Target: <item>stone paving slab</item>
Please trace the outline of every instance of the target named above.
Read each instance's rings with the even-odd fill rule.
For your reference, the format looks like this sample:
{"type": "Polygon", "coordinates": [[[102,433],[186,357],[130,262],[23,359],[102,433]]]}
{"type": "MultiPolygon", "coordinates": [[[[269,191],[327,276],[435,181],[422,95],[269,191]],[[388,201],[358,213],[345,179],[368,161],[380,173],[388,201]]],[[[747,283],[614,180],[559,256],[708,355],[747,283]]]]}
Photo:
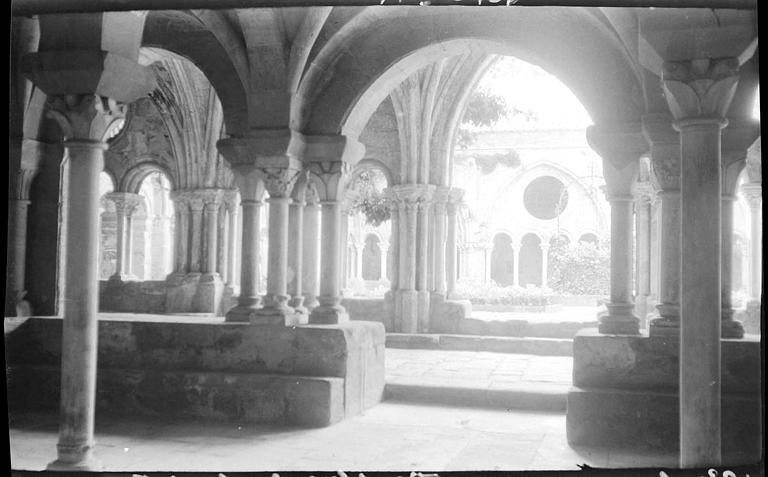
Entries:
{"type": "Polygon", "coordinates": [[[556,411],[565,409],[568,391],[571,385],[572,357],[561,357],[464,351],[422,350],[387,348],[385,357],[386,377],[385,399],[403,402],[426,402],[466,406],[556,411]]]}
{"type": "Polygon", "coordinates": [[[573,356],[573,343],[572,339],[522,337],[479,336],[471,335],[387,333],[386,342],[386,348],[434,350],[473,351],[504,353],[514,353],[551,356],[573,356]]]}

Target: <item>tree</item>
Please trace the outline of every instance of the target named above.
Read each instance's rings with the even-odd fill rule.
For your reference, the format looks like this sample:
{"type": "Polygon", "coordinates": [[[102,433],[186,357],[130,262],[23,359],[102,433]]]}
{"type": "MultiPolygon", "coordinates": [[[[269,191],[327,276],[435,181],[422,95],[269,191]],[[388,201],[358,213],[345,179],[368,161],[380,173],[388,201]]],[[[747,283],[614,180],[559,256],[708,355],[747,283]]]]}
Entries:
{"type": "Polygon", "coordinates": [[[555,291],[576,295],[602,295],[607,294],[609,289],[610,264],[610,251],[607,245],[602,243],[581,242],[571,244],[561,243],[553,243],[549,251],[551,275],[550,284],[555,291]]]}
{"type": "Polygon", "coordinates": [[[527,121],[534,121],[538,118],[532,110],[523,110],[516,107],[509,107],[506,103],[503,97],[483,90],[478,89],[473,92],[468,102],[462,118],[460,127],[458,131],[458,144],[461,149],[466,149],[474,143],[476,137],[470,128],[473,127],[491,127],[506,117],[521,115],[525,117],[527,121]]]}
{"type": "Polygon", "coordinates": [[[388,198],[378,188],[376,184],[377,175],[378,171],[372,170],[366,170],[361,172],[354,178],[350,187],[355,193],[351,209],[364,215],[367,223],[375,227],[390,219],[391,215],[388,198]]]}

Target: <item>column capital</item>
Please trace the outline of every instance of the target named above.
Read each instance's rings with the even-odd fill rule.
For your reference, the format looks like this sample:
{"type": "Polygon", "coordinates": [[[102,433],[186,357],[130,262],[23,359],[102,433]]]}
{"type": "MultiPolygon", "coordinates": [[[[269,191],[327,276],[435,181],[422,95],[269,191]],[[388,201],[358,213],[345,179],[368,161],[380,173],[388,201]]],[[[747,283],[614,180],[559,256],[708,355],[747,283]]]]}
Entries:
{"type": "Polygon", "coordinates": [[[115,204],[116,212],[130,218],[138,206],[143,202],[144,198],[139,194],[127,192],[114,192],[106,194],[106,196],[104,196],[115,204]]]}
{"type": "Polygon", "coordinates": [[[15,171],[15,176],[14,180],[10,181],[9,194],[9,199],[16,200],[29,200],[30,191],[32,182],[39,171],[42,162],[47,153],[52,149],[53,145],[32,139],[24,138],[21,143],[19,162],[18,167],[15,171]]]}
{"type": "Polygon", "coordinates": [[[649,147],[639,123],[611,125],[610,127],[592,125],[586,129],[587,143],[603,158],[603,172],[606,182],[605,193],[610,198],[631,195],[632,186],[636,180],[639,168],[640,157],[648,152],[649,147]]]}
{"type": "Polygon", "coordinates": [[[655,195],[654,188],[650,182],[637,182],[634,187],[634,196],[636,205],[648,205],[652,202],[655,195]]]}
{"type": "Polygon", "coordinates": [[[55,120],[60,127],[66,141],[81,141],[97,143],[103,143],[123,127],[128,105],[116,102],[114,99],[88,94],[77,95],[71,94],[63,96],[50,96],[46,104],[46,115],[50,118],[55,120]]]}
{"type": "Polygon", "coordinates": [[[707,58],[694,59],[686,61],[666,61],[662,67],[661,78],[663,90],[672,115],[678,121],[697,118],[724,118],[734,94],[739,77],[739,59],[734,57],[713,59],[707,58]]]}
{"type": "Polygon", "coordinates": [[[762,190],[761,183],[754,182],[751,182],[741,185],[742,191],[749,203],[751,209],[760,209],[762,200],[762,190]]]}
{"type": "Polygon", "coordinates": [[[352,166],[347,162],[337,160],[335,161],[316,161],[306,162],[304,164],[310,174],[309,180],[314,186],[314,191],[317,195],[318,201],[341,201],[352,166]]]}

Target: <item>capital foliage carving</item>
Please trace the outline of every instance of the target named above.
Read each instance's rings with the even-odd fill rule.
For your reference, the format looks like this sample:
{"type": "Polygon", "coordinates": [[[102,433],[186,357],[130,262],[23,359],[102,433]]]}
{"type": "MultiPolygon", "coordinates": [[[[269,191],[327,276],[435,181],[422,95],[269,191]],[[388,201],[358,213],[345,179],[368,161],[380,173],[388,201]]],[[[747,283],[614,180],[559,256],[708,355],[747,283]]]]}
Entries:
{"type": "Polygon", "coordinates": [[[314,161],[305,163],[307,168],[316,178],[316,190],[321,201],[332,201],[342,199],[341,194],[345,189],[352,167],[348,162],[342,161],[314,161]]]}
{"type": "Polygon", "coordinates": [[[735,58],[710,59],[705,58],[679,62],[665,62],[662,69],[662,83],[666,98],[672,113],[676,120],[699,118],[723,118],[734,95],[739,77],[739,61],[735,58]]]}
{"type": "Polygon", "coordinates": [[[66,140],[80,140],[104,142],[112,131],[122,126],[126,116],[127,105],[118,103],[114,99],[91,95],[67,95],[50,97],[47,103],[47,115],[58,123],[66,140]]]}
{"type": "Polygon", "coordinates": [[[114,203],[116,212],[120,216],[130,217],[140,205],[143,200],[142,196],[138,194],[126,192],[114,192],[106,195],[106,197],[114,203]]]}
{"type": "Polygon", "coordinates": [[[267,167],[265,168],[259,168],[263,178],[265,187],[271,198],[286,198],[290,197],[294,185],[299,177],[301,170],[288,167],[267,167]]]}
{"type": "Polygon", "coordinates": [[[661,190],[670,191],[675,191],[680,190],[681,182],[681,173],[680,150],[679,144],[665,146],[655,146],[652,148],[651,161],[651,176],[661,190]]]}

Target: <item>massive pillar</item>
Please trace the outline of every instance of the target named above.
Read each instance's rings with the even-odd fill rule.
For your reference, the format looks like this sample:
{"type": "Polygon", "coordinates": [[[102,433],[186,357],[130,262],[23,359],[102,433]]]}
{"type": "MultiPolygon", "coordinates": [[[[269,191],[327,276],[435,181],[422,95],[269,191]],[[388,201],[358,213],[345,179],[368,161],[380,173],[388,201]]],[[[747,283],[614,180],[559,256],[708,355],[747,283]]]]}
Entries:
{"type": "Polygon", "coordinates": [[[321,225],[322,229],[321,243],[319,305],[313,309],[309,317],[310,324],[335,324],[350,320],[345,308],[341,304],[341,254],[342,244],[347,242],[342,221],[342,200],[351,165],[357,162],[364,153],[364,147],[360,143],[350,140],[344,136],[306,136],[306,146],[304,163],[316,180],[322,215],[321,225]]]}
{"type": "Polygon", "coordinates": [[[144,14],[115,12],[108,13],[54,16],[40,16],[41,34],[39,51],[22,57],[23,72],[49,99],[47,106],[50,115],[58,122],[64,137],[65,198],[66,215],[64,303],[61,361],[61,396],[58,459],[48,466],[53,470],[98,470],[100,466],[93,453],[96,380],[98,309],[99,175],[103,168],[106,139],[124,124],[126,108],[124,104],[136,100],[154,88],[154,80],[151,71],[136,62],[144,21],[144,14]],[[120,40],[104,41],[111,32],[104,31],[106,25],[121,24],[120,40]],[[63,45],[77,45],[77,52],[56,50],[63,45]],[[72,65],[80,65],[80,69],[72,70],[72,65]]]}
{"type": "Polygon", "coordinates": [[[647,146],[639,131],[613,131],[592,126],[586,131],[589,145],[603,157],[603,171],[606,181],[606,195],[611,207],[610,295],[610,301],[606,305],[608,311],[599,317],[599,332],[607,334],[639,334],[639,321],[634,312],[634,304],[632,300],[632,227],[633,223],[632,206],[633,201],[632,186],[636,179],[640,156],[645,153],[647,146]]]}
{"type": "Polygon", "coordinates": [[[305,195],[306,204],[304,209],[303,220],[304,227],[302,241],[302,289],[304,298],[303,305],[309,312],[319,304],[317,299],[318,293],[320,261],[319,257],[320,235],[320,220],[321,208],[315,184],[309,183],[305,195]]]}
{"type": "Polygon", "coordinates": [[[680,133],[681,171],[681,237],[684,244],[681,255],[680,391],[680,463],[683,468],[719,464],[721,459],[721,236],[721,130],[727,123],[724,117],[738,82],[738,60],[731,58],[717,60],[699,59],[686,62],[669,62],[664,64],[662,82],[667,99],[675,119],[674,127],[680,133]]]}
{"type": "Polygon", "coordinates": [[[133,229],[133,215],[143,199],[139,194],[124,192],[115,192],[107,194],[107,198],[115,204],[117,222],[116,253],[116,269],[110,280],[125,281],[137,279],[132,272],[132,259],[133,249],[132,245],[133,229]]]}
{"type": "Polygon", "coordinates": [[[21,147],[19,165],[9,183],[8,238],[6,301],[6,307],[5,316],[20,316],[19,311],[23,314],[25,309],[29,309],[28,303],[24,299],[26,293],[25,280],[26,276],[25,269],[27,238],[28,209],[30,202],[30,190],[32,182],[39,170],[48,145],[42,142],[31,139],[23,139],[21,147]]]}

